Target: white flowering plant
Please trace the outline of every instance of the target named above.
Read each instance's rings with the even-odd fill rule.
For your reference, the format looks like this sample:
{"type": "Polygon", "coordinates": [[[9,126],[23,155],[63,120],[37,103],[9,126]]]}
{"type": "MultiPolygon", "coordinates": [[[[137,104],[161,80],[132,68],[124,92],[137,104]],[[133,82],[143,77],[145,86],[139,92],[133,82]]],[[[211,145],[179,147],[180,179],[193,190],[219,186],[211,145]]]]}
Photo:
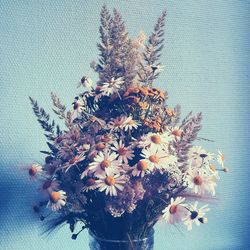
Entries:
{"type": "Polygon", "coordinates": [[[162,217],[169,224],[183,223],[190,230],[193,224],[204,224],[207,220],[205,214],[209,209],[206,204],[198,206],[197,201],[203,201],[209,196],[214,196],[217,181],[219,177],[219,171],[227,172],[222,152],[212,153],[194,144],[195,140],[203,140],[197,135],[201,128],[202,114],[189,115],[180,122],[180,105],[172,108],[167,105],[167,93],[153,86],[163,67],[159,61],[164,39],[164,27],[166,11],[160,16],[151,35],[147,38],[143,31],[134,39],[129,38],[120,14],[115,10],[111,13],[104,5],[101,11],[100,42],[98,46],[100,53],[100,61],[91,63],[91,67],[99,76],[99,80],[94,84],[90,74],[82,77],[78,87],[85,88],[74,100],[72,109],[67,111],[65,106],[55,94],[51,94],[54,106],[53,110],[65,124],[62,130],[37,103],[34,99],[30,98],[34,112],[47,136],[49,151],[40,151],[46,155],[44,164],[32,164],[28,169],[30,178],[39,182],[40,201],[34,207],[34,211],[40,215],[41,220],[48,219],[51,229],[65,223],[69,224],[73,240],[80,233],[75,231],[75,225],[82,224],[82,230],[86,228],[99,237],[110,239],[143,239],[162,217]],[[50,208],[54,213],[53,219],[49,220],[50,208]]]}

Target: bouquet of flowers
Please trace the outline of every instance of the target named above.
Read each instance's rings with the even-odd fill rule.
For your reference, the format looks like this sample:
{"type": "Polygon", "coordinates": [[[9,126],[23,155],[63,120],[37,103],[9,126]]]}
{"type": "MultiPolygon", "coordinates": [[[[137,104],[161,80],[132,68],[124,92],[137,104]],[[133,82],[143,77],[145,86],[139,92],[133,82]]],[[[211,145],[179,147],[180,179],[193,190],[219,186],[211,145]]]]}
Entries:
{"type": "Polygon", "coordinates": [[[50,208],[55,216],[50,221],[50,230],[64,223],[69,224],[73,240],[80,233],[75,231],[76,224],[81,224],[81,231],[86,228],[99,239],[118,240],[139,240],[147,237],[158,220],[162,218],[169,224],[184,223],[189,231],[193,224],[202,224],[207,221],[205,214],[209,209],[207,205],[199,206],[197,200],[204,202],[209,195],[214,196],[219,170],[226,172],[223,154],[219,151],[215,154],[207,151],[200,146],[193,146],[194,141],[204,139],[198,137],[202,118],[201,112],[193,116],[191,112],[180,122],[180,105],[172,108],[166,103],[167,93],[153,86],[163,67],[159,60],[163,45],[164,25],[166,12],[162,13],[157,22],[151,35],[147,38],[143,31],[134,39],[129,38],[120,14],[115,10],[111,13],[104,5],[101,11],[100,42],[98,46],[100,53],[100,61],[91,63],[92,71],[98,72],[99,78],[94,87],[90,74],[83,76],[78,86],[85,89],[74,100],[72,109],[67,111],[65,106],[55,94],[51,94],[54,107],[53,111],[64,121],[63,129],[56,125],[34,99],[30,98],[34,112],[46,134],[49,151],[40,151],[47,155],[44,164],[33,164],[27,169],[31,179],[36,179],[40,181],[41,201],[34,206],[34,211],[40,214],[41,221],[48,217],[50,208]]]}

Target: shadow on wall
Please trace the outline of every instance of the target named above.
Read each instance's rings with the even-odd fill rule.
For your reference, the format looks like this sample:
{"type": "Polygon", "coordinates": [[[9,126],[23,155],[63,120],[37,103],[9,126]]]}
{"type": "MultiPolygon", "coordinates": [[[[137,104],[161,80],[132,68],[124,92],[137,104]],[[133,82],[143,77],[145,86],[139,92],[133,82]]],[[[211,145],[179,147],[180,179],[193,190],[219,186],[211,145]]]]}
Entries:
{"type": "Polygon", "coordinates": [[[29,227],[36,221],[40,219],[35,215],[32,209],[32,207],[37,199],[37,188],[36,183],[32,182],[29,178],[26,171],[19,170],[18,167],[8,166],[4,163],[0,161],[0,205],[0,235],[0,239],[7,233],[15,234],[14,233],[25,229],[25,227],[29,227]]]}

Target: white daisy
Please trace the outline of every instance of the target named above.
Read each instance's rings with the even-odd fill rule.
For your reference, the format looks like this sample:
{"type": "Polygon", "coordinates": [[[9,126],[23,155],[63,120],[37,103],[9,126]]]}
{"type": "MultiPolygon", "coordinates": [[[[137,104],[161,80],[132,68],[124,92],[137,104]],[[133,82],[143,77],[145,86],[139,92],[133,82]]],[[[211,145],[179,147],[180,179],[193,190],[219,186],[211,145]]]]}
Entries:
{"type": "Polygon", "coordinates": [[[66,203],[67,195],[66,197],[66,192],[65,192],[62,190],[58,191],[54,191],[49,194],[50,198],[49,203],[48,201],[47,207],[50,206],[52,210],[52,211],[56,211],[61,209],[66,203]]]}
{"type": "Polygon", "coordinates": [[[190,205],[189,210],[189,215],[187,217],[183,219],[184,223],[187,227],[188,228],[186,229],[190,231],[192,228],[192,224],[195,223],[198,227],[201,223],[203,224],[207,222],[207,218],[203,216],[206,214],[205,213],[209,211],[208,205],[205,205],[198,209],[197,206],[198,206],[198,202],[194,202],[196,203],[194,205],[190,205]]]}
{"type": "Polygon", "coordinates": [[[101,174],[107,170],[108,168],[112,170],[112,171],[116,171],[120,163],[121,162],[115,159],[119,156],[114,152],[110,152],[106,151],[107,152],[99,152],[97,156],[95,157],[93,162],[89,164],[88,169],[89,173],[95,173],[95,175],[101,174]]]}
{"type": "Polygon", "coordinates": [[[111,118],[111,120],[108,124],[108,128],[112,130],[110,131],[118,131],[123,129],[124,127],[125,122],[127,118],[128,117],[122,116],[120,116],[116,118],[111,118]]]}
{"type": "Polygon", "coordinates": [[[123,184],[126,183],[126,179],[125,177],[120,175],[121,174],[115,174],[112,172],[108,170],[105,173],[104,171],[102,175],[98,175],[99,180],[96,180],[97,186],[97,187],[100,192],[105,191],[105,194],[108,195],[113,196],[117,196],[117,190],[118,190],[122,191],[124,187],[123,184]]]}
{"type": "Polygon", "coordinates": [[[225,168],[224,165],[225,157],[223,153],[219,150],[218,149],[217,162],[222,166],[223,170],[225,168]]]}
{"type": "Polygon", "coordinates": [[[207,153],[205,149],[204,149],[200,146],[194,146],[190,148],[188,154],[189,158],[195,159],[201,157],[199,156],[207,153]]]}
{"type": "Polygon", "coordinates": [[[212,164],[209,164],[208,168],[208,172],[217,179],[220,179],[219,172],[216,168],[216,166],[212,164]]]}
{"type": "Polygon", "coordinates": [[[97,186],[96,179],[89,177],[91,178],[87,178],[86,182],[85,180],[85,184],[84,186],[81,190],[81,192],[88,192],[89,190],[93,190],[97,188],[97,186]]]}
{"type": "Polygon", "coordinates": [[[76,155],[73,157],[61,167],[66,170],[64,171],[67,172],[71,167],[76,165],[85,159],[85,157],[84,153],[79,154],[81,155],[76,155]]]}
{"type": "Polygon", "coordinates": [[[181,129],[177,126],[173,127],[168,128],[168,130],[170,134],[173,138],[173,139],[177,140],[180,139],[183,132],[182,129],[181,129]]]}
{"type": "Polygon", "coordinates": [[[103,96],[103,94],[101,90],[102,90],[102,87],[101,86],[97,86],[93,92],[92,91],[91,95],[94,96],[94,100],[95,102],[99,102],[100,100],[103,96]]]}
{"type": "Polygon", "coordinates": [[[43,176],[44,172],[43,174],[43,169],[41,165],[37,164],[33,164],[27,169],[31,180],[34,180],[38,178],[43,176]]]}
{"type": "Polygon", "coordinates": [[[107,151],[108,147],[107,143],[103,142],[97,142],[99,143],[95,143],[94,146],[93,144],[89,152],[88,157],[89,159],[94,160],[94,159],[97,155],[100,152],[107,151]]]}
{"type": "Polygon", "coordinates": [[[133,120],[133,119],[130,115],[124,122],[123,127],[125,131],[131,130],[133,129],[137,129],[138,127],[139,125],[140,127],[140,123],[136,122],[138,121],[133,120]]]}
{"type": "Polygon", "coordinates": [[[170,204],[162,211],[163,215],[163,217],[166,221],[168,223],[173,224],[181,222],[187,215],[188,214],[188,210],[186,208],[187,204],[184,204],[185,198],[177,197],[176,199],[172,198],[170,204]]]}
{"type": "Polygon", "coordinates": [[[132,146],[125,147],[125,145],[120,139],[119,143],[116,141],[114,142],[112,147],[110,148],[118,154],[118,160],[125,163],[126,164],[128,164],[128,160],[132,160],[134,156],[133,151],[131,147],[132,146]]]}
{"type": "Polygon", "coordinates": [[[166,148],[166,147],[169,143],[171,140],[171,138],[168,132],[166,132],[162,134],[156,133],[149,133],[141,138],[141,141],[139,141],[139,146],[142,147],[150,147],[153,149],[159,150],[162,149],[166,148]]]}
{"type": "Polygon", "coordinates": [[[214,159],[214,155],[212,153],[208,152],[200,146],[194,146],[189,150],[188,154],[189,162],[191,167],[196,167],[194,168],[200,167],[207,164],[212,160],[214,159]]]}
{"type": "Polygon", "coordinates": [[[142,151],[141,155],[148,164],[152,169],[155,168],[159,169],[164,168],[165,160],[164,160],[166,156],[166,152],[162,150],[156,150],[155,148],[149,147],[151,148],[144,148],[142,151]]]}
{"type": "Polygon", "coordinates": [[[58,150],[57,156],[62,159],[67,160],[73,157],[74,157],[75,146],[72,144],[67,144],[66,142],[61,146],[59,148],[59,152],[58,150]]]}
{"type": "Polygon", "coordinates": [[[139,161],[132,169],[133,169],[132,171],[132,175],[135,176],[139,176],[144,177],[145,174],[151,172],[153,169],[152,164],[147,164],[149,163],[145,160],[143,159],[139,161]]]}
{"type": "Polygon", "coordinates": [[[201,171],[196,170],[192,170],[188,172],[187,177],[187,182],[188,188],[190,188],[194,193],[199,195],[203,195],[206,193],[211,193],[214,197],[215,193],[215,185],[216,187],[215,179],[210,175],[201,171]]]}
{"type": "Polygon", "coordinates": [[[103,83],[102,87],[101,85],[101,91],[103,95],[108,96],[113,95],[111,94],[117,93],[120,88],[121,88],[121,86],[124,82],[122,78],[120,77],[116,79],[113,78],[108,82],[103,83]]]}
{"type": "Polygon", "coordinates": [[[85,102],[82,98],[76,97],[73,103],[73,107],[74,111],[78,112],[76,113],[82,113],[80,112],[85,111],[85,102]]]}
{"type": "Polygon", "coordinates": [[[78,85],[78,87],[82,86],[87,88],[91,88],[93,84],[93,82],[89,76],[83,76],[80,81],[78,85]]]}

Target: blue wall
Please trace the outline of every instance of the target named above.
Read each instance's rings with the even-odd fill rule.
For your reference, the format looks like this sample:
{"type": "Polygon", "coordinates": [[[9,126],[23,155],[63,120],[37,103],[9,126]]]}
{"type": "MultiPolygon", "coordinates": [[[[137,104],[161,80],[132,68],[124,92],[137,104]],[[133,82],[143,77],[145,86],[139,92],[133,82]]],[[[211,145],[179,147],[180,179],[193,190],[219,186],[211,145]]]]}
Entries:
{"type": "Polygon", "coordinates": [[[249,128],[249,102],[250,92],[249,81],[250,47],[248,26],[250,22],[250,1],[232,1],[221,0],[207,1],[121,0],[97,1],[85,0],[70,1],[58,0],[50,1],[0,0],[0,29],[1,35],[0,48],[1,58],[0,85],[1,115],[0,141],[0,249],[45,249],[88,249],[88,237],[85,231],[77,241],[71,241],[68,228],[64,228],[49,237],[41,236],[40,222],[33,216],[30,207],[36,198],[36,184],[30,184],[26,175],[22,170],[22,166],[35,160],[42,162],[43,158],[39,151],[46,148],[45,139],[31,111],[28,96],[32,96],[40,102],[46,110],[51,108],[50,91],[56,92],[68,106],[79,91],[76,87],[79,78],[89,70],[88,63],[97,58],[96,42],[98,41],[99,11],[105,1],[110,8],[117,7],[123,16],[130,34],[134,37],[141,29],[150,34],[156,19],[162,10],[167,9],[166,45],[163,52],[162,63],[166,66],[157,85],[169,91],[169,101],[170,105],[181,104],[183,115],[191,110],[195,112],[202,111],[204,115],[203,129],[200,135],[204,137],[214,139],[215,143],[202,142],[203,146],[210,150],[215,150],[219,147],[225,152],[227,165],[231,169],[230,173],[223,176],[219,183],[216,204],[211,205],[211,210],[208,214],[209,224],[195,228],[190,233],[181,227],[166,226],[162,221],[157,225],[155,250],[172,249],[176,250],[247,249],[247,237],[249,226],[249,153],[248,149],[250,137],[249,128]]]}

